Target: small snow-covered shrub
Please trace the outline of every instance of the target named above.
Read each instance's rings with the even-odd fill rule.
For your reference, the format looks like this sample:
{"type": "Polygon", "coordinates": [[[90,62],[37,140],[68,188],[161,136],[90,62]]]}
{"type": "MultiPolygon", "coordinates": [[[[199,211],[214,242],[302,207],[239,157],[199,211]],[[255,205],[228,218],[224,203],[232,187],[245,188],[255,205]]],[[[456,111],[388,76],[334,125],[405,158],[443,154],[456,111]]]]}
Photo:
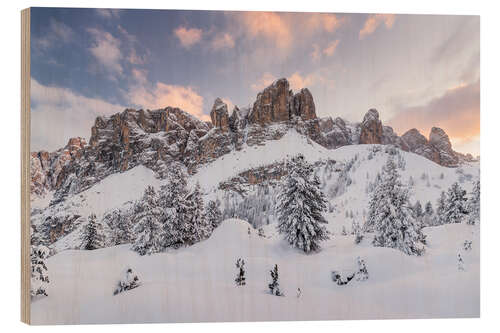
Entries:
{"type": "Polygon", "coordinates": [[[135,274],[131,268],[127,268],[124,273],[121,280],[118,283],[118,285],[113,294],[116,295],[119,293],[133,289],[138,287],[140,284],[138,276],[135,274]]]}
{"type": "Polygon", "coordinates": [[[469,251],[472,250],[472,241],[466,240],[465,239],[463,246],[463,247],[465,251],[469,251]]]}
{"type": "Polygon", "coordinates": [[[332,271],[331,273],[332,281],[339,285],[339,286],[348,284],[354,277],[355,275],[355,273],[350,273],[346,274],[338,271],[332,271]]]}
{"type": "Polygon", "coordinates": [[[284,293],[281,292],[279,286],[279,278],[278,267],[276,263],[274,267],[270,272],[271,278],[271,283],[267,284],[271,294],[277,296],[284,296],[284,293]]]}
{"type": "Polygon", "coordinates": [[[369,275],[366,266],[365,261],[359,257],[358,256],[357,261],[358,269],[356,273],[356,280],[359,281],[364,281],[368,279],[369,277],[369,275]]]}
{"type": "Polygon", "coordinates": [[[242,286],[246,285],[245,268],[245,262],[243,259],[239,258],[238,258],[236,262],[236,266],[238,270],[237,276],[235,280],[237,286],[242,286]]]}

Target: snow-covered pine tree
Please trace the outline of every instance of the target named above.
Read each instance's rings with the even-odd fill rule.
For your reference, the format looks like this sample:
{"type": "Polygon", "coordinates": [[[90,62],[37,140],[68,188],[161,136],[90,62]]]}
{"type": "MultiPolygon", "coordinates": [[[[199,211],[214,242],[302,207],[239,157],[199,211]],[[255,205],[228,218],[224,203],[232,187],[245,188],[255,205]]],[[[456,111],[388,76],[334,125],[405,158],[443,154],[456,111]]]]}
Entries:
{"type": "Polygon", "coordinates": [[[347,236],[348,234],[346,229],[345,226],[342,226],[342,230],[341,233],[343,236],[347,236]]]}
{"type": "Polygon", "coordinates": [[[472,225],[477,224],[480,222],[480,182],[479,180],[474,183],[474,186],[470,196],[467,202],[467,206],[468,214],[467,223],[472,225]]]}
{"type": "Polygon", "coordinates": [[[311,165],[305,161],[303,155],[299,155],[291,159],[287,165],[289,173],[278,197],[278,232],[285,235],[285,238],[291,245],[300,249],[307,253],[321,249],[318,242],[329,239],[329,234],[324,225],[328,223],[322,213],[326,211],[327,203],[325,197],[320,188],[319,178],[313,174],[313,169],[311,165]]]}
{"type": "Polygon", "coordinates": [[[218,227],[222,220],[222,214],[220,210],[220,204],[219,200],[213,200],[209,201],[206,207],[205,215],[207,220],[211,225],[212,229],[214,229],[218,227]]]}
{"type": "Polygon", "coordinates": [[[403,186],[393,158],[389,157],[382,171],[382,181],[375,190],[370,203],[370,215],[369,219],[372,223],[376,234],[372,243],[376,246],[395,248],[409,255],[420,255],[424,253],[425,249],[422,243],[425,238],[421,230],[423,226],[415,220],[413,211],[409,201],[409,196],[408,189],[403,186]]]}
{"type": "Polygon", "coordinates": [[[424,211],[422,219],[422,222],[424,226],[431,226],[435,225],[434,218],[434,210],[430,201],[428,201],[425,205],[424,211]]]}
{"type": "Polygon", "coordinates": [[[446,209],[447,196],[445,192],[443,190],[437,202],[436,216],[435,219],[435,225],[441,225],[446,223],[446,217],[445,213],[446,209]]]}
{"type": "Polygon", "coordinates": [[[185,224],[185,242],[188,246],[196,243],[209,237],[212,231],[212,226],[210,222],[206,218],[204,214],[204,205],[203,201],[200,187],[199,183],[197,183],[194,190],[186,197],[186,201],[188,208],[186,216],[187,220],[185,224]]]}
{"type": "Polygon", "coordinates": [[[352,232],[355,237],[355,244],[357,244],[361,243],[361,242],[364,237],[362,229],[360,225],[355,221],[353,221],[352,224],[352,232]]]}
{"type": "Polygon", "coordinates": [[[32,227],[31,230],[31,246],[30,251],[31,271],[31,275],[30,292],[31,298],[41,295],[48,296],[47,291],[47,286],[49,283],[48,270],[45,261],[49,254],[49,250],[46,246],[40,245],[36,245],[37,241],[34,240],[34,232],[32,227]]]}
{"type": "Polygon", "coordinates": [[[110,235],[110,243],[113,245],[127,244],[131,242],[133,238],[132,231],[131,233],[130,218],[131,218],[130,213],[126,211],[122,211],[121,209],[116,209],[111,212],[104,217],[104,220],[107,224],[111,230],[110,235]]]}
{"type": "Polygon", "coordinates": [[[102,226],[98,221],[96,215],[92,212],[88,217],[88,223],[84,226],[83,230],[81,248],[85,250],[94,250],[103,247],[104,243],[104,237],[103,233],[102,226]]]}
{"type": "Polygon", "coordinates": [[[187,241],[188,229],[189,229],[188,224],[190,214],[191,206],[186,199],[188,194],[186,186],[187,186],[184,172],[175,164],[170,171],[167,184],[161,187],[159,195],[161,205],[163,209],[163,229],[165,236],[165,241],[164,246],[169,247],[178,248],[184,245],[187,241]]]}
{"type": "Polygon", "coordinates": [[[239,258],[238,258],[236,262],[236,266],[238,270],[237,276],[235,280],[237,286],[242,286],[246,285],[245,268],[245,262],[243,259],[239,258]]]}
{"type": "Polygon", "coordinates": [[[276,263],[274,267],[270,272],[271,278],[271,283],[267,284],[271,294],[277,296],[284,296],[284,294],[280,291],[279,284],[279,278],[278,267],[276,263]]]}
{"type": "Polygon", "coordinates": [[[417,201],[413,207],[414,215],[415,213],[415,218],[419,218],[423,216],[423,211],[422,206],[419,200],[417,200],[417,201]]]}
{"type": "Polygon", "coordinates": [[[136,239],[132,247],[132,249],[141,255],[157,253],[164,250],[165,236],[163,219],[164,219],[163,211],[159,203],[159,198],[155,190],[152,186],[148,186],[145,190],[143,197],[139,203],[142,207],[142,211],[135,217],[136,221],[133,232],[136,236],[136,239]]]}
{"type": "Polygon", "coordinates": [[[445,203],[444,212],[444,223],[460,223],[464,221],[467,215],[467,211],[466,204],[467,204],[466,191],[456,182],[450,186],[448,190],[445,203]]]}
{"type": "Polygon", "coordinates": [[[428,201],[425,206],[424,214],[430,216],[432,216],[434,214],[434,210],[431,202],[429,201],[428,201]]]}

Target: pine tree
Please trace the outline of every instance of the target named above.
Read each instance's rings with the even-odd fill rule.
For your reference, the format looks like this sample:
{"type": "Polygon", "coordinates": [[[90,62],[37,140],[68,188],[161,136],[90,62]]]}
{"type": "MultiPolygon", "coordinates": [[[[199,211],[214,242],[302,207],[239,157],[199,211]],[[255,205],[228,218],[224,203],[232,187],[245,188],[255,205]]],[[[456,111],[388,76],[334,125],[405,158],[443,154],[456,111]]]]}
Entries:
{"type": "Polygon", "coordinates": [[[445,223],[460,223],[464,221],[466,217],[467,213],[466,205],[467,201],[466,196],[466,190],[462,189],[458,182],[454,182],[448,190],[444,210],[444,219],[445,223]]]}
{"type": "Polygon", "coordinates": [[[34,235],[33,228],[31,228],[31,241],[30,256],[31,266],[31,275],[30,292],[31,298],[41,295],[48,296],[47,291],[47,285],[49,284],[48,269],[45,262],[49,254],[49,249],[42,245],[35,245],[37,242],[34,235]]]}
{"type": "Polygon", "coordinates": [[[353,220],[352,227],[352,232],[355,237],[355,244],[360,244],[364,237],[362,229],[358,223],[354,221],[353,220]]]}
{"type": "Polygon", "coordinates": [[[87,250],[94,250],[103,247],[104,241],[104,236],[102,232],[102,226],[97,220],[97,216],[93,213],[88,216],[88,223],[84,226],[83,231],[81,248],[87,250]]]}
{"type": "Polygon", "coordinates": [[[241,286],[242,286],[246,285],[245,268],[245,262],[243,259],[239,258],[238,257],[236,264],[237,270],[238,268],[238,273],[236,279],[235,278],[236,285],[241,286]]]}
{"type": "Polygon", "coordinates": [[[410,205],[408,189],[402,185],[394,160],[390,157],[383,169],[382,176],[382,181],[377,187],[371,199],[370,206],[371,207],[369,220],[373,222],[373,227],[376,233],[373,243],[376,246],[395,248],[409,255],[420,255],[424,253],[424,247],[422,243],[425,238],[421,230],[421,224],[415,220],[413,211],[410,205]]]}
{"type": "Polygon", "coordinates": [[[288,163],[289,175],[285,183],[282,188],[278,198],[278,232],[285,235],[285,238],[291,245],[300,249],[307,253],[311,251],[316,251],[320,249],[319,242],[325,240],[329,239],[329,234],[324,225],[328,223],[322,214],[326,211],[327,203],[324,195],[320,189],[320,185],[318,177],[314,175],[312,166],[305,161],[303,155],[296,156],[288,163]]]}
{"type": "Polygon", "coordinates": [[[186,216],[187,220],[185,224],[186,227],[185,232],[185,244],[191,245],[205,239],[209,237],[212,231],[212,226],[210,222],[206,218],[204,214],[204,205],[203,200],[201,195],[201,191],[199,183],[197,183],[193,192],[186,197],[186,201],[188,208],[186,216]]]}
{"type": "Polygon", "coordinates": [[[341,233],[343,236],[347,236],[348,234],[346,229],[345,226],[342,226],[342,230],[341,233]]]}
{"type": "Polygon", "coordinates": [[[417,201],[413,207],[414,215],[415,213],[415,218],[419,218],[423,216],[423,210],[420,201],[417,200],[417,201]]]}
{"type": "Polygon", "coordinates": [[[434,220],[433,222],[434,216],[434,210],[430,201],[428,201],[425,206],[424,212],[423,215],[423,225],[427,226],[431,226],[435,224],[434,220]]]}
{"type": "Polygon", "coordinates": [[[271,283],[267,284],[271,294],[277,296],[284,296],[284,294],[280,291],[279,284],[279,277],[278,268],[277,264],[275,264],[274,269],[270,271],[271,279],[271,283]]]}
{"type": "Polygon", "coordinates": [[[434,210],[432,206],[432,203],[429,201],[428,201],[425,206],[425,209],[424,214],[430,216],[432,216],[434,214],[434,210]]]}
{"type": "Polygon", "coordinates": [[[212,228],[213,229],[217,228],[220,224],[222,220],[222,214],[220,210],[220,204],[219,200],[215,200],[215,201],[212,200],[208,202],[206,209],[205,215],[208,223],[210,223],[212,228]]]}
{"type": "Polygon", "coordinates": [[[446,193],[442,191],[437,203],[436,218],[435,217],[436,225],[441,225],[446,223],[446,214],[445,216],[447,198],[446,193]]]}
{"type": "Polygon", "coordinates": [[[139,203],[142,207],[142,211],[136,216],[136,223],[133,231],[136,236],[136,239],[132,247],[132,249],[141,255],[157,253],[163,251],[165,242],[165,235],[163,222],[164,217],[162,209],[160,206],[158,196],[155,190],[152,186],[148,186],[144,193],[143,197],[139,203]]]}
{"type": "Polygon", "coordinates": [[[130,224],[130,216],[127,212],[117,209],[103,217],[105,221],[111,230],[111,239],[110,241],[112,245],[128,244],[132,241],[133,237],[130,224]]]}
{"type": "Polygon", "coordinates": [[[479,180],[474,183],[474,186],[471,195],[468,200],[467,203],[467,209],[469,214],[467,219],[467,223],[472,225],[476,224],[480,222],[480,182],[479,180]]]}

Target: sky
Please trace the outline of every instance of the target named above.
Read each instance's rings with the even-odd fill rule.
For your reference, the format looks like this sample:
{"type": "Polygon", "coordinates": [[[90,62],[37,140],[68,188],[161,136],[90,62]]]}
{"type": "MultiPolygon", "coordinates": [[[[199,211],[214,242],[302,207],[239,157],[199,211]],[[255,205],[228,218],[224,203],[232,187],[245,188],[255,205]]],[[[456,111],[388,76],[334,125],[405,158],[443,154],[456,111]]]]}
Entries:
{"type": "Polygon", "coordinates": [[[479,155],[480,113],[480,85],[479,16],[314,13],[139,10],[45,8],[31,8],[31,93],[32,117],[31,150],[55,150],[64,146],[70,137],[90,138],[90,129],[97,116],[118,113],[128,107],[150,109],[176,106],[206,121],[215,99],[219,97],[228,103],[230,110],[236,105],[243,107],[253,103],[258,92],[280,77],[287,77],[294,92],[306,86],[313,95],[318,116],[340,117],[358,123],[369,108],[377,108],[384,124],[389,125],[400,135],[412,128],[418,128],[426,138],[433,126],[442,127],[448,134],[456,151],[479,155]]]}

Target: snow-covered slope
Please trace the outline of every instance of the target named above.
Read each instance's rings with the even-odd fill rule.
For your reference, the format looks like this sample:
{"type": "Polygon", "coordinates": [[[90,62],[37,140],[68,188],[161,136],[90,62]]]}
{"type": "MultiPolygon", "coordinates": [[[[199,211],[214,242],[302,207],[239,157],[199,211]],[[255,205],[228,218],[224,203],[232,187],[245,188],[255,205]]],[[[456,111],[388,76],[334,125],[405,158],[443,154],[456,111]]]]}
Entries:
{"type": "MultiPolygon", "coordinates": [[[[332,150],[327,149],[291,128],[280,140],[271,140],[262,145],[245,146],[240,150],[229,153],[212,162],[205,165],[195,174],[189,178],[189,185],[194,186],[198,181],[207,199],[222,199],[227,194],[218,188],[220,183],[236,176],[243,171],[284,161],[301,152],[310,163],[324,160],[336,160],[336,170],[330,173],[324,168],[319,168],[317,173],[334,212],[326,214],[329,221],[328,228],[338,235],[344,226],[349,231],[353,220],[363,225],[370,196],[367,188],[381,170],[388,157],[396,151],[395,157],[405,166],[399,169],[403,183],[411,185],[411,203],[419,200],[423,206],[429,200],[436,209],[436,201],[442,191],[446,191],[451,184],[457,181],[469,192],[472,188],[473,181],[479,179],[479,162],[464,164],[459,168],[449,168],[441,166],[417,154],[405,152],[389,146],[373,145],[351,145],[332,150]],[[340,172],[347,164],[351,164],[347,174],[352,181],[341,194],[328,196],[331,188],[337,186],[340,172]]],[[[51,207],[39,210],[31,217],[34,225],[41,223],[49,216],[65,216],[69,214],[77,215],[84,218],[93,212],[100,218],[107,212],[124,206],[141,197],[144,190],[149,184],[158,187],[166,181],[155,178],[153,171],[143,166],[138,166],[125,172],[111,175],[84,192],[71,196],[67,200],[51,207]]],[[[77,247],[79,240],[80,227],[53,245],[56,251],[77,247]]],[[[50,201],[43,197],[34,202],[33,207],[41,208],[50,201]]],[[[250,186],[249,193],[256,190],[250,186]]],[[[241,200],[238,194],[235,200],[241,200]]]]}
{"type": "MultiPolygon", "coordinates": [[[[423,257],[412,257],[392,249],[372,247],[368,237],[359,245],[354,245],[353,236],[337,236],[323,244],[323,251],[313,255],[307,255],[292,248],[276,235],[263,238],[245,221],[231,219],[223,222],[210,238],[191,247],[148,256],[140,257],[126,245],[91,251],[65,251],[50,258],[47,263],[50,273],[49,296],[32,302],[32,323],[39,324],[113,323],[218,321],[356,319],[453,317],[474,317],[479,315],[479,227],[462,224],[436,227],[424,229],[429,241],[428,250],[423,257]],[[367,282],[356,281],[344,286],[335,285],[331,279],[331,270],[350,270],[355,268],[358,255],[365,259],[369,274],[367,282]],[[113,297],[113,290],[123,270],[132,267],[141,280],[141,286],[113,297]],[[277,297],[268,294],[267,285],[270,281],[269,271],[276,263],[279,267],[279,283],[286,297],[277,297]],[[246,261],[247,286],[237,287],[234,282],[237,271],[234,262],[241,257],[246,261]],[[457,255],[460,251],[464,259],[465,272],[457,269],[457,255]],[[472,240],[472,251],[463,251],[463,240],[472,240]],[[297,287],[302,290],[301,298],[296,297],[297,287]]],[[[275,226],[269,225],[265,229],[269,235],[275,226]]]]}

